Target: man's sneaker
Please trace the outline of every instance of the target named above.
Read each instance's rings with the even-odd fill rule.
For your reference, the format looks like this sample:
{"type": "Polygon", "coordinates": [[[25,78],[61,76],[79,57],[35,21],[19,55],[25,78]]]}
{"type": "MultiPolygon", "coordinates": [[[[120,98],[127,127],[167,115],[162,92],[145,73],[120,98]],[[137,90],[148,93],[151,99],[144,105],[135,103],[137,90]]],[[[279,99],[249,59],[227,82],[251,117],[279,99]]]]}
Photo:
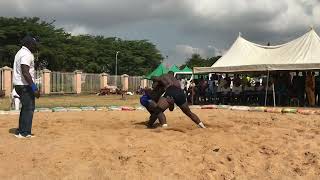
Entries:
{"type": "Polygon", "coordinates": [[[16,138],[23,139],[27,137],[23,136],[19,133],[18,135],[14,135],[16,138]]]}
{"type": "Polygon", "coordinates": [[[30,134],[25,137],[27,138],[34,138],[35,136],[31,134],[30,134]]]}

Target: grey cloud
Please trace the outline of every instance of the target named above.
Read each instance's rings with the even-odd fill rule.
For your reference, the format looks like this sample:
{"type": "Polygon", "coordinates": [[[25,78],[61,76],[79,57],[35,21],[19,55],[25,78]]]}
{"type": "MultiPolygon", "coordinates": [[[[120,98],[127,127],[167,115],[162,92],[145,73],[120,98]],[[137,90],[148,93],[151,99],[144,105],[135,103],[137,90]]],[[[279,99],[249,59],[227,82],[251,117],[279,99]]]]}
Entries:
{"type": "Polygon", "coordinates": [[[83,33],[97,34],[109,36],[117,36],[127,39],[150,39],[153,43],[154,41],[164,54],[169,56],[169,61],[180,63],[184,61],[189,54],[185,52],[177,51],[177,45],[182,45],[200,50],[205,55],[213,55],[228,48],[236,38],[240,31],[246,39],[259,43],[265,43],[269,42],[276,44],[290,40],[305,32],[310,24],[318,28],[320,24],[320,0],[281,0],[277,1],[265,0],[254,1],[250,0],[146,0],[36,0],[4,0],[0,2],[0,16],[38,16],[48,21],[56,18],[56,25],[64,28],[68,31],[76,34],[83,33]],[[207,46],[215,47],[213,49],[207,46]]]}

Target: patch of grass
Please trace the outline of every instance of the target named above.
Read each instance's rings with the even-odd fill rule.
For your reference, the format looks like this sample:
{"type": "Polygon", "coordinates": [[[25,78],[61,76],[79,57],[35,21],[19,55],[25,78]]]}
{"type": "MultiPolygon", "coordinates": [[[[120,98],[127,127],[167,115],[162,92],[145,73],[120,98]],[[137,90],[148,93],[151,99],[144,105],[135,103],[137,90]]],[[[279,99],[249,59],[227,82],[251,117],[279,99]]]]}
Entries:
{"type": "MultiPolygon", "coordinates": [[[[126,96],[126,100],[124,100],[118,95],[103,96],[89,95],[61,95],[57,96],[50,96],[40,97],[40,98],[36,100],[36,107],[44,107],[49,108],[62,106],[65,107],[69,107],[76,106],[74,107],[87,106],[109,106],[113,105],[120,106],[135,106],[139,105],[139,96],[126,96]]],[[[0,110],[9,110],[10,106],[10,102],[9,98],[3,98],[1,99],[0,100],[0,110]]]]}

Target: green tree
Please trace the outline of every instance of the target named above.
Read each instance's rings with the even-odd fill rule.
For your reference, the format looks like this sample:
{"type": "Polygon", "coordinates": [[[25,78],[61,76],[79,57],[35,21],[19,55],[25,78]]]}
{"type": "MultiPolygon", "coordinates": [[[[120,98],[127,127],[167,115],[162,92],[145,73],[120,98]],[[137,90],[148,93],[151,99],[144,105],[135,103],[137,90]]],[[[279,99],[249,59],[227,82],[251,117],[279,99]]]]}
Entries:
{"type": "Polygon", "coordinates": [[[189,68],[198,67],[206,67],[211,66],[222,56],[217,56],[208,58],[206,59],[201,57],[201,55],[197,54],[192,54],[192,56],[188,59],[187,59],[186,63],[181,66],[180,65],[180,69],[182,69],[186,66],[191,67],[189,68]]]}
{"type": "Polygon", "coordinates": [[[73,36],[60,28],[55,28],[52,23],[45,22],[36,17],[30,18],[12,18],[0,17],[0,66],[12,66],[15,53],[20,49],[20,40],[28,34],[40,37],[39,53],[37,55],[37,60],[38,67],[47,68],[53,71],[66,71],[83,70],[84,72],[97,73],[106,72],[111,74],[115,74],[115,55],[117,51],[120,51],[118,58],[118,74],[139,75],[143,75],[152,70],[160,64],[163,58],[156,46],[147,40],[133,40],[129,41],[114,37],[109,37],[86,35],[73,36]]]}

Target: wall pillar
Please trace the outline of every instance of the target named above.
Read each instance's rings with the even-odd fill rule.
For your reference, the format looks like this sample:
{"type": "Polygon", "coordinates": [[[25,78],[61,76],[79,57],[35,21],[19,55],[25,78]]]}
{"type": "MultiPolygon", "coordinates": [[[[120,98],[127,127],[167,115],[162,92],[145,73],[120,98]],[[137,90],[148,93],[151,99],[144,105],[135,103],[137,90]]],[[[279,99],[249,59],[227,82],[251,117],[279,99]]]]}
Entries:
{"type": "Polygon", "coordinates": [[[122,86],[122,90],[124,91],[128,91],[129,85],[129,75],[125,74],[124,73],[121,77],[122,86]]]}
{"type": "Polygon", "coordinates": [[[76,94],[80,94],[81,92],[81,86],[82,82],[81,78],[82,74],[82,71],[78,70],[76,70],[75,72],[74,70],[74,74],[75,78],[74,76],[75,90],[76,94]]]}
{"type": "Polygon", "coordinates": [[[47,69],[44,69],[42,72],[42,85],[41,89],[42,93],[41,91],[42,94],[46,94],[46,95],[51,93],[51,71],[47,69]]]}
{"type": "Polygon", "coordinates": [[[5,92],[5,96],[10,96],[10,95],[12,91],[12,68],[6,66],[2,68],[3,74],[3,89],[5,92]]]}
{"type": "Polygon", "coordinates": [[[148,86],[147,81],[147,79],[142,79],[141,82],[141,86],[140,84],[141,88],[145,89],[143,88],[146,88],[148,86]]]}
{"type": "Polygon", "coordinates": [[[107,73],[103,73],[101,74],[100,75],[100,88],[103,88],[108,86],[108,74],[107,73]]]}

